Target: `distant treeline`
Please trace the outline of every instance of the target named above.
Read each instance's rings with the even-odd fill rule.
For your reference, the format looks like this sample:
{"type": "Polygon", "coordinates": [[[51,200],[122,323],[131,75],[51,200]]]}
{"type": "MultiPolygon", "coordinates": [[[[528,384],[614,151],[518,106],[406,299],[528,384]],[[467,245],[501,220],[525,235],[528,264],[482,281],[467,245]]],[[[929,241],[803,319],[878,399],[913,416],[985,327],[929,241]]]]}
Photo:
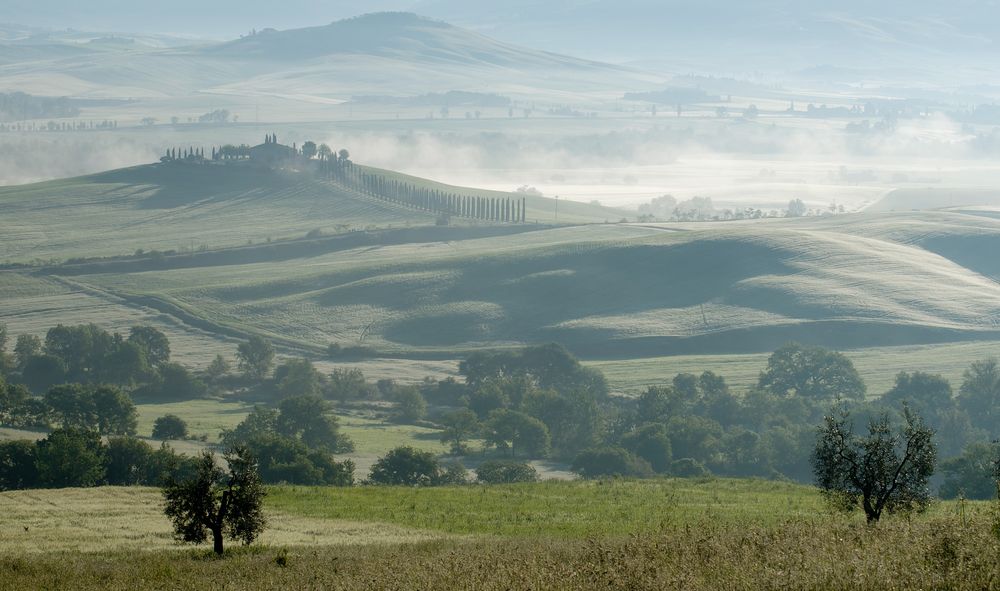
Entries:
{"type": "Polygon", "coordinates": [[[66,97],[43,97],[30,95],[22,92],[15,92],[11,93],[0,93],[0,121],[20,121],[29,119],[77,117],[80,111],[73,100],[66,97]]]}
{"type": "Polygon", "coordinates": [[[623,98],[630,101],[642,101],[673,105],[712,102],[718,102],[720,97],[711,95],[699,88],[676,87],[672,87],[661,91],[626,93],[623,98]]]}
{"type": "Polygon", "coordinates": [[[425,107],[477,107],[484,108],[491,107],[502,108],[509,107],[512,103],[511,98],[497,94],[460,91],[451,91],[444,93],[431,93],[417,96],[401,97],[382,95],[365,95],[352,97],[352,102],[363,104],[374,104],[425,107]]]}
{"type": "MultiPolygon", "coordinates": [[[[840,406],[859,421],[916,412],[934,431],[934,441],[943,459],[938,493],[946,497],[988,498],[996,492],[992,473],[1000,432],[1000,364],[995,359],[972,362],[957,393],[942,376],[916,371],[899,373],[891,390],[872,398],[849,357],[823,348],[789,344],[772,353],[755,386],[734,393],[721,375],[681,373],[635,397],[613,396],[601,371],[586,367],[560,345],[539,345],[516,350],[473,353],[458,365],[461,379],[427,380],[415,385],[401,385],[387,379],[371,384],[358,369],[337,369],[324,375],[308,358],[277,360],[273,344],[256,336],[236,347],[238,376],[220,355],[199,373],[170,362],[170,347],[165,335],[151,327],[133,327],[127,338],[90,325],[54,327],[44,338],[19,334],[12,355],[6,351],[7,332],[0,325],[0,426],[56,430],[46,444],[0,444],[0,489],[52,484],[118,482],[104,477],[100,437],[135,437],[137,398],[179,402],[210,395],[260,404],[238,427],[220,434],[224,445],[246,445],[257,456],[266,482],[351,485],[354,465],[333,458],[354,448],[350,439],[340,431],[333,405],[354,405],[391,421],[435,428],[456,457],[471,453],[470,443],[482,442],[484,457],[517,461],[546,458],[563,461],[583,477],[672,475],[682,477],[712,474],[812,481],[811,457],[823,417],[840,406]],[[47,457],[92,454],[34,474],[47,457]],[[94,467],[94,478],[63,477],[58,469],[72,474],[87,461],[94,467]],[[67,445],[58,455],[47,445],[67,445]]],[[[456,482],[429,463],[427,483],[456,482]]],[[[129,442],[143,463],[151,451],[129,442]]],[[[342,357],[343,345],[330,346],[329,356],[342,357]]],[[[401,452],[400,461],[428,460],[401,452]]],[[[187,437],[185,425],[177,425],[175,438],[187,437]]],[[[446,470],[457,477],[461,469],[446,470]]]]}

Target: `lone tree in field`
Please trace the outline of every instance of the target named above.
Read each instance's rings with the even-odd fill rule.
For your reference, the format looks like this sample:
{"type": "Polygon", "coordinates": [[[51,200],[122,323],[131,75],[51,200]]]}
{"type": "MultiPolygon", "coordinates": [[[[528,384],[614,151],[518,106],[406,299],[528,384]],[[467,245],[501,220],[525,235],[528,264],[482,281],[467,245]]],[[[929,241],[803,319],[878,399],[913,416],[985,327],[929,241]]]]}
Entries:
{"type": "Polygon", "coordinates": [[[928,506],[930,499],[928,480],[935,469],[936,449],[932,439],[933,431],[924,424],[921,418],[904,407],[905,427],[894,433],[887,413],[870,422],[867,436],[854,435],[847,412],[827,415],[819,430],[817,443],[813,458],[814,472],[819,486],[835,506],[849,511],[861,506],[870,525],[877,522],[884,511],[893,512],[922,511],[928,506]]]}
{"type": "Polygon", "coordinates": [[[266,493],[259,475],[257,461],[245,447],[238,447],[224,456],[228,466],[228,472],[217,465],[213,454],[207,451],[198,459],[196,473],[191,479],[180,481],[169,478],[163,490],[165,501],[165,513],[172,521],[176,539],[191,543],[203,543],[211,533],[215,553],[220,555],[224,553],[223,539],[239,540],[246,544],[252,543],[266,527],[266,521],[262,510],[264,497],[266,493]]]}
{"type": "Polygon", "coordinates": [[[237,349],[237,359],[239,368],[249,377],[257,379],[264,379],[270,372],[274,363],[275,351],[273,345],[268,341],[258,336],[252,336],[248,341],[239,345],[237,349]]]}
{"type": "Polygon", "coordinates": [[[186,422],[177,415],[168,414],[155,419],[152,434],[153,439],[168,440],[180,440],[185,439],[188,435],[188,430],[186,422]]]}

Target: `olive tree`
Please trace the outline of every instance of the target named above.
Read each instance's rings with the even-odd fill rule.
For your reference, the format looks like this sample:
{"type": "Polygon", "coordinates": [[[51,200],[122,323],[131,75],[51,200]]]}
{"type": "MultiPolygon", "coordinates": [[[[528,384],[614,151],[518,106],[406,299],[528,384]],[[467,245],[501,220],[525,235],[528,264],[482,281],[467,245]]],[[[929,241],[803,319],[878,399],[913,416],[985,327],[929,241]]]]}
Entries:
{"type": "Polygon", "coordinates": [[[206,451],[199,457],[194,477],[179,481],[170,476],[163,490],[166,516],[171,519],[176,539],[190,543],[203,543],[211,533],[215,553],[220,555],[224,552],[223,537],[249,544],[256,539],[267,525],[263,512],[263,500],[266,494],[258,470],[257,461],[245,447],[237,447],[224,455],[229,470],[224,470],[217,464],[213,453],[206,451]]]}
{"type": "Polygon", "coordinates": [[[926,426],[920,417],[905,407],[903,413],[905,423],[901,429],[894,430],[887,413],[870,421],[867,435],[855,435],[848,412],[832,413],[826,416],[818,431],[817,443],[813,456],[813,468],[818,485],[835,506],[850,511],[860,506],[864,511],[869,524],[877,522],[884,511],[893,512],[921,511],[927,508],[931,498],[927,483],[935,468],[936,448],[932,440],[933,430],[926,426]]]}

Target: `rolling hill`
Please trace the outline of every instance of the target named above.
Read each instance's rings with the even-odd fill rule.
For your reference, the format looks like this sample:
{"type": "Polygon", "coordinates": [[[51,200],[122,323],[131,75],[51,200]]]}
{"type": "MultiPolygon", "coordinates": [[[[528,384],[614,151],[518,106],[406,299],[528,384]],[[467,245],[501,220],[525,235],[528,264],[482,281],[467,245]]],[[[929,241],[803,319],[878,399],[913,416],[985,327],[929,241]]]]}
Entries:
{"type": "Polygon", "coordinates": [[[271,29],[227,43],[202,42],[184,47],[156,47],[148,43],[83,43],[46,38],[46,43],[0,42],[0,86],[40,95],[160,99],[223,94],[235,103],[261,97],[274,97],[305,102],[346,100],[357,94],[417,94],[455,90],[488,90],[519,96],[557,96],[572,92],[613,92],[625,88],[662,83],[660,78],[633,70],[514,46],[445,23],[403,13],[379,13],[339,21],[326,26],[278,31],[271,29]]]}
{"type": "MultiPolygon", "coordinates": [[[[302,237],[314,229],[327,234],[355,230],[435,224],[435,214],[381,200],[336,183],[301,173],[273,171],[238,165],[225,166],[158,163],[59,181],[0,188],[0,204],[8,224],[0,244],[0,262],[24,262],[37,259],[122,256],[141,251],[176,251],[205,250],[302,237]]],[[[629,214],[623,210],[566,201],[558,205],[560,221],[583,223],[615,221],[629,214]]],[[[511,194],[452,187],[387,171],[363,168],[373,173],[405,180],[409,184],[475,196],[507,197],[511,194]]],[[[555,200],[526,195],[528,221],[548,222],[554,218],[555,200]]]]}
{"type": "Polygon", "coordinates": [[[524,48],[499,42],[469,30],[409,13],[377,13],[339,21],[328,25],[281,31],[270,29],[226,43],[207,47],[201,51],[207,55],[225,55],[233,57],[297,61],[341,54],[358,55],[365,54],[412,61],[418,60],[430,63],[474,64],[524,68],[568,67],[618,70],[612,66],[524,48]]]}
{"type": "MultiPolygon", "coordinates": [[[[896,76],[902,71],[923,69],[927,64],[951,64],[950,75],[965,74],[972,83],[978,83],[977,67],[990,66],[997,44],[997,6],[987,0],[967,0],[945,4],[928,0],[868,2],[849,0],[833,4],[816,0],[758,0],[751,3],[728,0],[711,0],[695,3],[679,0],[554,0],[542,3],[531,0],[510,0],[501,4],[453,0],[371,0],[365,3],[366,10],[405,10],[452,22],[505,41],[604,60],[631,60],[663,63],[674,71],[697,67],[716,72],[775,70],[783,72],[831,63],[852,70],[852,80],[860,81],[873,71],[896,76]]],[[[244,33],[267,24],[281,28],[296,28],[350,16],[355,7],[344,3],[318,3],[302,0],[251,6],[231,0],[207,4],[186,0],[145,7],[141,14],[124,10],[113,0],[100,0],[81,6],[61,0],[56,11],[25,0],[10,0],[5,7],[6,20],[63,28],[67,18],[79,28],[161,32],[165,30],[207,35],[244,33]]]]}
{"type": "MultiPolygon", "coordinates": [[[[8,261],[57,258],[78,260],[5,271],[5,281],[17,296],[19,277],[53,299],[40,310],[29,293],[8,316],[31,318],[33,328],[65,321],[63,304],[78,318],[84,297],[140,310],[171,324],[230,339],[261,333],[292,349],[319,352],[329,343],[362,344],[394,357],[451,359],[473,349],[554,341],[590,358],[630,358],[685,354],[757,353],[770,350],[791,339],[842,348],[990,340],[1000,335],[1000,268],[987,254],[1000,244],[1000,219],[960,212],[863,213],[817,218],[682,224],[619,224],[616,210],[569,202],[561,204],[559,226],[544,218],[556,203],[536,196],[528,200],[528,218],[550,223],[518,225],[455,220],[455,227],[434,227],[434,214],[385,201],[303,173],[272,172],[237,166],[156,164],[69,180],[0,189],[0,204],[8,214],[0,251],[8,261]],[[175,251],[151,256],[150,250],[175,251]]],[[[431,187],[482,194],[381,171],[386,176],[431,187]]]]}
{"type": "MultiPolygon", "coordinates": [[[[364,343],[394,355],[454,356],[470,349],[555,340],[588,357],[637,357],[675,354],[768,351],[791,339],[840,348],[917,344],[996,338],[1000,313],[1000,286],[993,279],[922,247],[903,218],[892,229],[898,240],[797,224],[717,225],[669,229],[631,225],[575,226],[449,242],[379,245],[305,257],[296,264],[265,262],[211,269],[192,268],[136,273],[104,273],[74,278],[125,298],[150,296],[227,327],[266,334],[317,350],[329,342],[364,343]]],[[[947,216],[929,223],[948,224],[947,216]]],[[[1000,237],[995,226],[989,235],[1000,237]]]]}

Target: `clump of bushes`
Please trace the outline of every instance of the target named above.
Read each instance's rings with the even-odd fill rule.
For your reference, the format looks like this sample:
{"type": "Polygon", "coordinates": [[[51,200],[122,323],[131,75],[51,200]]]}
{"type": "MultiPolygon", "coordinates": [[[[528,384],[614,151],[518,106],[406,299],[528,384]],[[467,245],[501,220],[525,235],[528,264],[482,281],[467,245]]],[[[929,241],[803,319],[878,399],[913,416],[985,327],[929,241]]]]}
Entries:
{"type": "Polygon", "coordinates": [[[468,472],[462,465],[456,462],[442,465],[433,453],[416,449],[408,445],[392,449],[372,466],[369,476],[368,483],[378,485],[428,486],[463,484],[468,482],[468,472]]]}
{"type": "Polygon", "coordinates": [[[327,348],[327,356],[332,359],[361,359],[377,357],[378,353],[373,348],[360,345],[350,346],[344,347],[337,343],[330,343],[327,348]]]}
{"type": "Polygon", "coordinates": [[[534,482],[538,481],[538,474],[535,468],[527,463],[508,460],[493,460],[482,463],[476,470],[477,481],[487,484],[505,484],[534,482]]]}
{"type": "Polygon", "coordinates": [[[652,475],[653,471],[648,461],[642,459],[620,447],[611,446],[587,450],[577,455],[572,462],[571,469],[585,478],[593,478],[610,476],[633,477],[647,477],[652,475]]]}

